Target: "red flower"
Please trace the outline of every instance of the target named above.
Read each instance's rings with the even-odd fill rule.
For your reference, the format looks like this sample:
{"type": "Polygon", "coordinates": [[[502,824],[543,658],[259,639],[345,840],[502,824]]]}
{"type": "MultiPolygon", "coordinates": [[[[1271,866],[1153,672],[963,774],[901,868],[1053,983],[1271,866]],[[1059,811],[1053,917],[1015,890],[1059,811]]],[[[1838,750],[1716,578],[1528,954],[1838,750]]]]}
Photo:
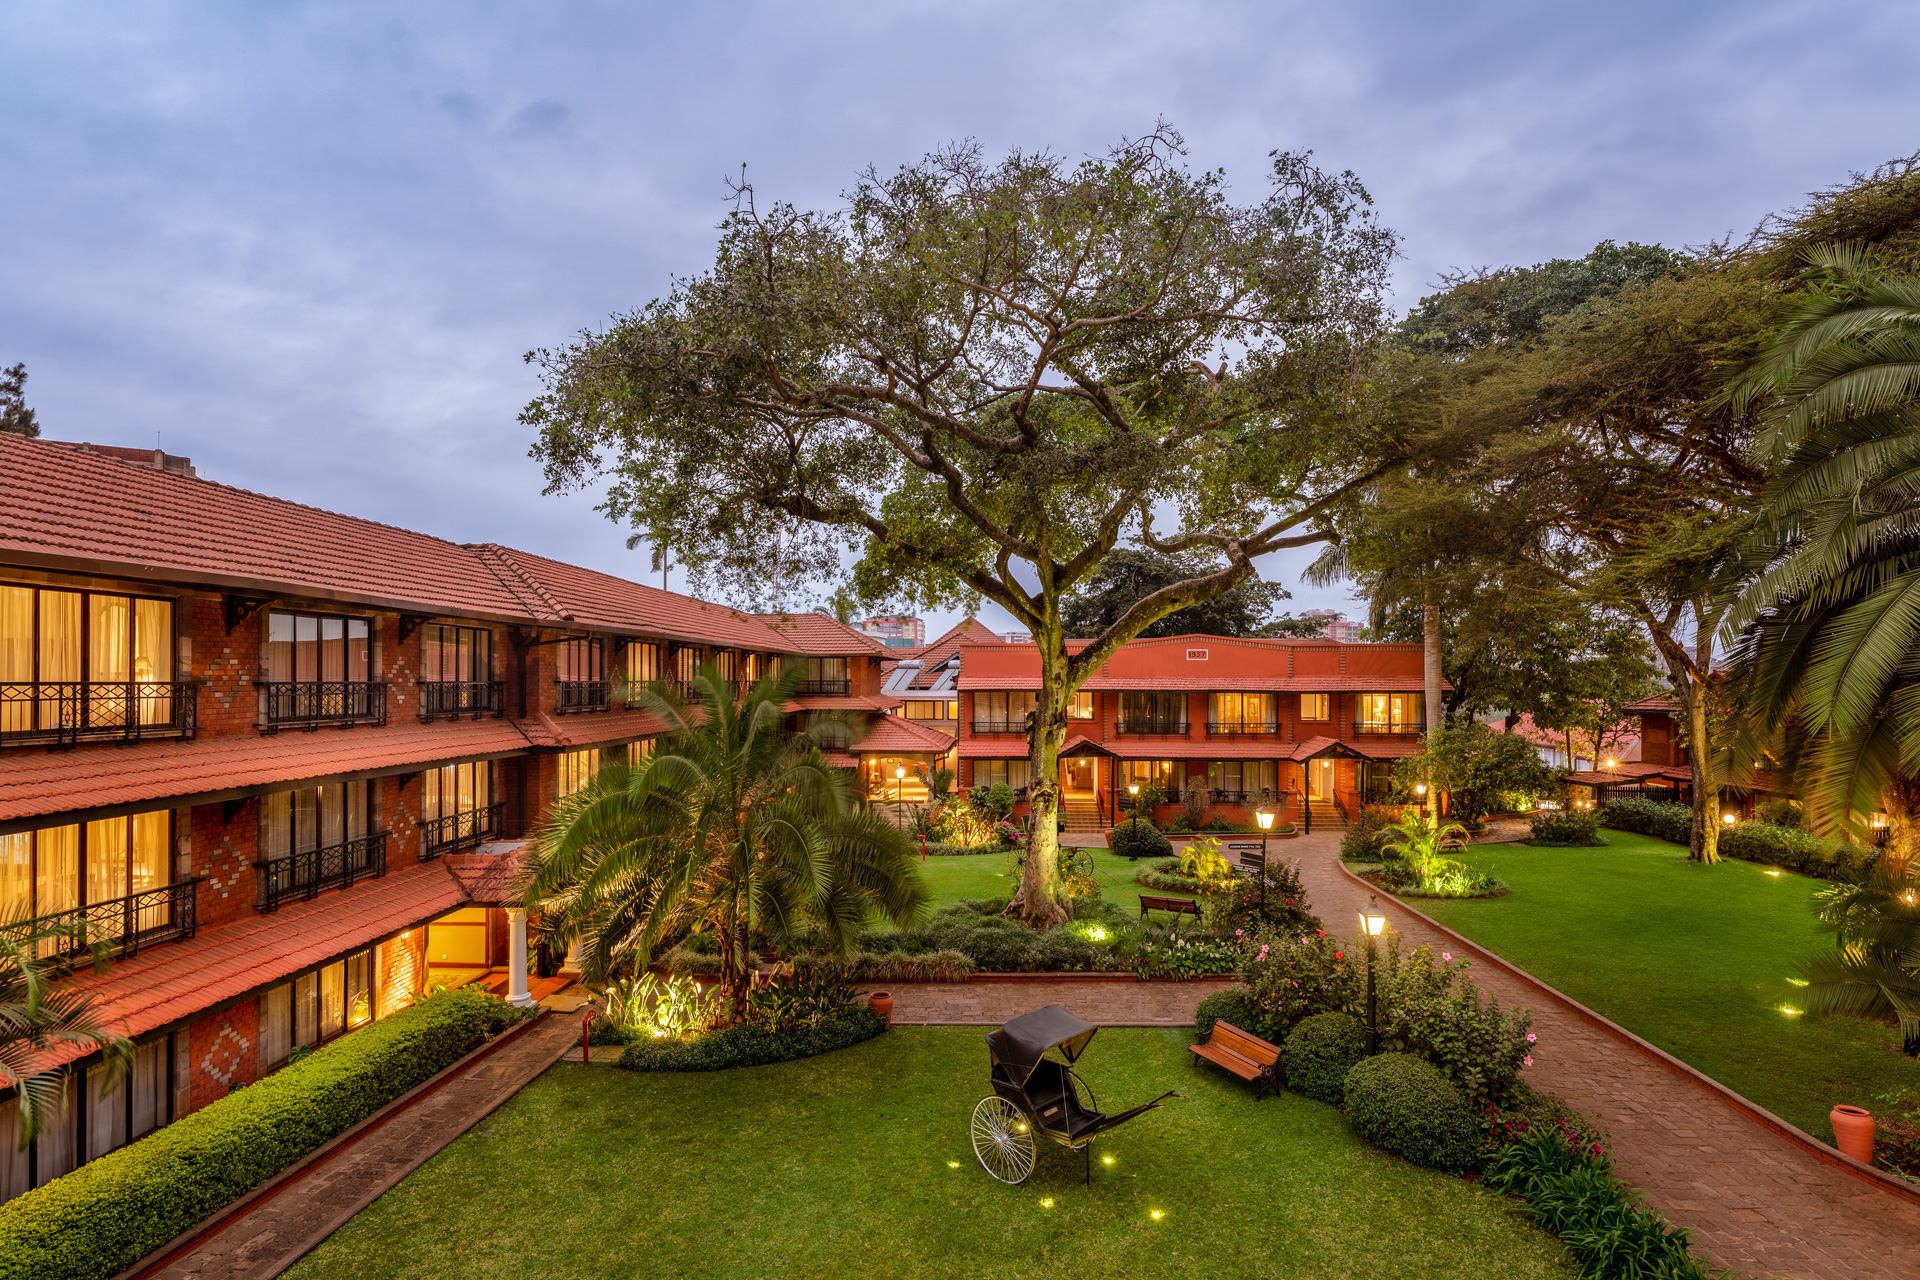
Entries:
{"type": "Polygon", "coordinates": [[[1340,960],[1344,958],[1341,952],[1336,951],[1335,956],[1335,960],[1340,960]]]}

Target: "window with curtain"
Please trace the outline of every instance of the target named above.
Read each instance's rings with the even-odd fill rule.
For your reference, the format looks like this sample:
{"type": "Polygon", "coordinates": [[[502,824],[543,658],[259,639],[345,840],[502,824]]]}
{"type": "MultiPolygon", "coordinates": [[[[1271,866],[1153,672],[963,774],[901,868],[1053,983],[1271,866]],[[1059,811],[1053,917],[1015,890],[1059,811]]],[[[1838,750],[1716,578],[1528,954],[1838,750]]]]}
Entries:
{"type": "Polygon", "coordinates": [[[975,731],[997,732],[1025,732],[1027,715],[1035,711],[1036,695],[1031,692],[1009,691],[979,692],[973,695],[973,724],[975,731]]]}
{"type": "Polygon", "coordinates": [[[713,656],[713,663],[719,680],[730,681],[738,681],[738,652],[733,650],[716,650],[713,656]]]}
{"type": "Polygon", "coordinates": [[[1357,705],[1358,728],[1364,732],[1417,732],[1424,729],[1424,693],[1367,693],[1359,695],[1357,705]]]}
{"type": "Polygon", "coordinates": [[[1275,732],[1278,719],[1278,695],[1271,693],[1216,692],[1209,695],[1209,723],[1216,731],[1254,733],[1275,732]]]}
{"type": "Polygon", "coordinates": [[[166,724],[172,720],[173,640],[172,600],[52,588],[0,585],[0,733],[21,734],[67,726],[118,727],[133,724],[166,724]],[[118,688],[68,690],[32,686],[109,684],[118,688]]]}
{"type": "Polygon", "coordinates": [[[915,700],[906,702],[900,707],[900,713],[905,719],[924,721],[952,721],[958,719],[958,700],[915,700]]]}
{"type": "Polygon", "coordinates": [[[805,659],[806,669],[802,691],[830,696],[842,692],[850,686],[849,661],[844,657],[810,657],[805,659]]]}
{"type": "Polygon", "coordinates": [[[271,793],[262,797],[259,808],[259,846],[261,861],[285,858],[296,852],[310,852],[364,838],[372,829],[371,790],[365,780],[271,793]]]}
{"type": "Polygon", "coordinates": [[[462,762],[426,771],[423,777],[422,802],[422,817],[430,819],[444,818],[457,813],[468,813],[486,809],[492,803],[491,762],[462,762]]]}
{"type": "Polygon", "coordinates": [[[271,612],[267,624],[268,680],[278,683],[365,683],[371,680],[371,627],[368,619],[333,616],[271,612]]]}
{"type": "Polygon", "coordinates": [[[557,796],[563,798],[579,792],[599,770],[601,754],[600,749],[585,749],[563,753],[558,760],[557,796]]]}
{"type": "Polygon", "coordinates": [[[1119,721],[1121,732],[1148,733],[1185,733],[1188,727],[1187,694],[1179,691],[1122,691],[1119,721]]]}
{"type": "Polygon", "coordinates": [[[1121,787],[1131,784],[1142,785],[1157,784],[1169,799],[1177,799],[1184,790],[1186,779],[1186,765],[1184,761],[1162,760],[1130,760],[1122,762],[1121,787]]]}
{"type": "Polygon", "coordinates": [[[1299,718],[1303,721],[1325,722],[1331,720],[1331,699],[1329,694],[1300,694],[1300,709],[1299,718]]]}
{"type": "Polygon", "coordinates": [[[565,682],[597,682],[605,679],[604,652],[604,641],[598,638],[575,638],[560,642],[556,647],[556,679],[565,682]]]}
{"type": "Polygon", "coordinates": [[[294,1046],[293,1033],[294,1011],[293,1002],[294,984],[288,983],[270,989],[259,999],[258,1070],[263,1074],[285,1062],[294,1046]]]}
{"type": "Polygon", "coordinates": [[[697,646],[684,646],[673,650],[671,661],[673,678],[683,683],[694,679],[701,664],[702,652],[697,646]]]}
{"type": "MultiPolygon", "coordinates": [[[[84,905],[115,901],[170,884],[171,810],[159,810],[97,821],[0,836],[0,916],[49,916],[84,905]]],[[[135,922],[136,930],[157,927],[171,920],[165,901],[144,906],[135,922]]],[[[97,923],[114,937],[125,922],[123,917],[105,916],[97,923]]]]}
{"type": "Polygon", "coordinates": [[[740,679],[749,686],[758,683],[766,675],[766,663],[763,655],[756,651],[743,654],[740,679]]]}
{"type": "Polygon", "coordinates": [[[1277,763],[1270,760],[1229,760],[1212,762],[1209,766],[1208,785],[1219,797],[1237,797],[1246,802],[1256,802],[1274,798],[1276,794],[1277,763]]]}
{"type": "Polygon", "coordinates": [[[976,760],[973,765],[973,786],[990,785],[1003,782],[1017,790],[1025,789],[1029,785],[1031,773],[1030,761],[1023,759],[1011,760],[976,760]]]}
{"type": "Polygon", "coordinates": [[[432,682],[490,682],[493,678],[492,633],[488,629],[438,624],[430,624],[422,628],[421,680],[432,682]]]}
{"type": "Polygon", "coordinates": [[[654,642],[630,642],[626,651],[627,679],[635,684],[652,683],[663,678],[664,672],[661,646],[654,642]]]}

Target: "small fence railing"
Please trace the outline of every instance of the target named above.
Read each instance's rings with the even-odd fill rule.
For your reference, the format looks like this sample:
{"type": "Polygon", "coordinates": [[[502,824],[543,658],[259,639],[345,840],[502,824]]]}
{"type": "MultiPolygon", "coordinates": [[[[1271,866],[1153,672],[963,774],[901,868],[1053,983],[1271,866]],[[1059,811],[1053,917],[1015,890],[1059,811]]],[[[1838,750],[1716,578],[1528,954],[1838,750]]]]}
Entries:
{"type": "Polygon", "coordinates": [[[136,742],[144,738],[192,738],[197,724],[197,686],[190,682],[0,682],[0,746],[31,745],[73,746],[80,742],[136,742]]]}
{"type": "Polygon", "coordinates": [[[1426,729],[1424,717],[1395,720],[1356,720],[1353,724],[1353,731],[1356,735],[1365,734],[1396,734],[1415,735],[1424,733],[1426,729]]]}
{"type": "Polygon", "coordinates": [[[109,956],[120,961],[136,955],[143,947],[191,938],[196,930],[197,887],[206,877],[196,877],[148,890],[1,926],[0,931],[16,939],[47,930],[61,930],[64,936],[44,938],[37,946],[42,958],[60,960],[86,954],[95,944],[105,944],[109,956]]]}
{"type": "Polygon", "coordinates": [[[1028,731],[1025,717],[1015,719],[992,717],[984,718],[976,717],[971,723],[972,732],[978,734],[1024,734],[1028,731]]]}
{"type": "Polygon", "coordinates": [[[497,681],[422,681],[417,685],[420,699],[419,718],[425,723],[443,717],[457,719],[464,716],[497,718],[502,714],[504,683],[497,681]]]}
{"type": "Polygon", "coordinates": [[[851,678],[806,679],[801,682],[797,691],[797,696],[850,696],[851,678]]]}
{"type": "Polygon", "coordinates": [[[261,728],[269,734],[288,727],[314,729],[327,725],[386,724],[387,685],[377,682],[319,681],[315,682],[263,682],[257,686],[261,692],[261,728]]]}
{"type": "Polygon", "coordinates": [[[1137,716],[1120,718],[1116,724],[1116,733],[1124,735],[1187,735],[1190,728],[1190,721],[1184,717],[1137,716]]]}
{"type": "Polygon", "coordinates": [[[1278,720],[1229,720],[1211,720],[1206,725],[1207,736],[1228,738],[1263,735],[1274,735],[1280,732],[1281,726],[1278,720]]]}
{"type": "Polygon", "coordinates": [[[386,873],[387,832],[382,832],[310,851],[296,851],[286,856],[253,863],[259,888],[257,907],[261,912],[274,912],[283,901],[312,899],[325,889],[350,886],[362,879],[379,878],[386,873]]]}
{"type": "Polygon", "coordinates": [[[460,811],[440,817],[421,820],[422,842],[419,856],[421,861],[429,861],[444,854],[473,846],[497,837],[500,831],[504,812],[504,801],[483,807],[460,811]]]}
{"type": "Polygon", "coordinates": [[[611,683],[607,681],[574,681],[563,680],[556,681],[557,693],[556,711],[563,714],[578,713],[608,710],[611,705],[611,683]]]}

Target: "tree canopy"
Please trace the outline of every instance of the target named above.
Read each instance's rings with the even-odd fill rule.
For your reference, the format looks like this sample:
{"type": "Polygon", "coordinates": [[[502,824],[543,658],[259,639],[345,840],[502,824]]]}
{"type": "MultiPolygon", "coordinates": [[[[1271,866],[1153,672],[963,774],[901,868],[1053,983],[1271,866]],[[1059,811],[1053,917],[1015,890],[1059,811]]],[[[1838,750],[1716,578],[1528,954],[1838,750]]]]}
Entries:
{"type": "MultiPolygon", "coordinates": [[[[1062,605],[1062,620],[1070,637],[1098,636],[1142,599],[1194,575],[1198,566],[1157,552],[1118,548],[1109,553],[1102,563],[1062,605]]],[[[1218,595],[1164,616],[1138,633],[1147,638],[1191,633],[1243,637],[1296,634],[1301,620],[1272,618],[1273,605],[1290,597],[1286,589],[1278,584],[1249,579],[1218,595]]]]}
{"type": "Polygon", "coordinates": [[[36,438],[40,433],[35,412],[25,404],[24,389],[27,375],[24,363],[17,364],[0,371],[0,431],[15,433],[36,438]]]}
{"type": "Polygon", "coordinates": [[[1393,244],[1354,175],[1320,170],[1305,153],[1275,152],[1266,198],[1236,205],[1221,173],[1188,170],[1178,133],[1165,126],[1081,163],[1017,150],[995,164],[974,144],[951,146],[887,176],[869,168],[837,211],[766,205],[743,182],[710,271],[678,280],[670,294],[561,349],[532,352],[546,388],[522,413],[555,490],[609,476],[605,513],[673,549],[694,581],[716,577],[746,601],[763,599],[770,584],[838,581],[849,553],[860,597],[942,608],[991,598],[1031,632],[1041,652],[1041,687],[1031,740],[1035,837],[1016,911],[1046,921],[1061,919],[1055,837],[1056,763],[1069,695],[1121,644],[1168,614],[1249,581],[1259,554],[1328,538],[1333,510],[1395,452],[1392,440],[1352,411],[1381,318],[1379,297],[1393,244]],[[1062,606],[1130,531],[1140,546],[1205,565],[1135,602],[1069,655],[1062,606]]]}

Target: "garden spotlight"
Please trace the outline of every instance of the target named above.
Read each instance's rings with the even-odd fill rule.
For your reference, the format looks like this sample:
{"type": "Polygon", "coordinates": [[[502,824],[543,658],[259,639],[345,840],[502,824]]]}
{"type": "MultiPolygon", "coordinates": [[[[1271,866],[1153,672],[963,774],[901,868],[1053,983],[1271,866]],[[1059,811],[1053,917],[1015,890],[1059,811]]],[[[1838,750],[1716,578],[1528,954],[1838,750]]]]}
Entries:
{"type": "Polygon", "coordinates": [[[1369,1057],[1377,1050],[1377,1012],[1374,967],[1375,940],[1384,929],[1386,918],[1377,908],[1377,895],[1370,895],[1368,908],[1359,914],[1361,930],[1366,939],[1367,953],[1367,1011],[1364,1050],[1369,1057]]]}

